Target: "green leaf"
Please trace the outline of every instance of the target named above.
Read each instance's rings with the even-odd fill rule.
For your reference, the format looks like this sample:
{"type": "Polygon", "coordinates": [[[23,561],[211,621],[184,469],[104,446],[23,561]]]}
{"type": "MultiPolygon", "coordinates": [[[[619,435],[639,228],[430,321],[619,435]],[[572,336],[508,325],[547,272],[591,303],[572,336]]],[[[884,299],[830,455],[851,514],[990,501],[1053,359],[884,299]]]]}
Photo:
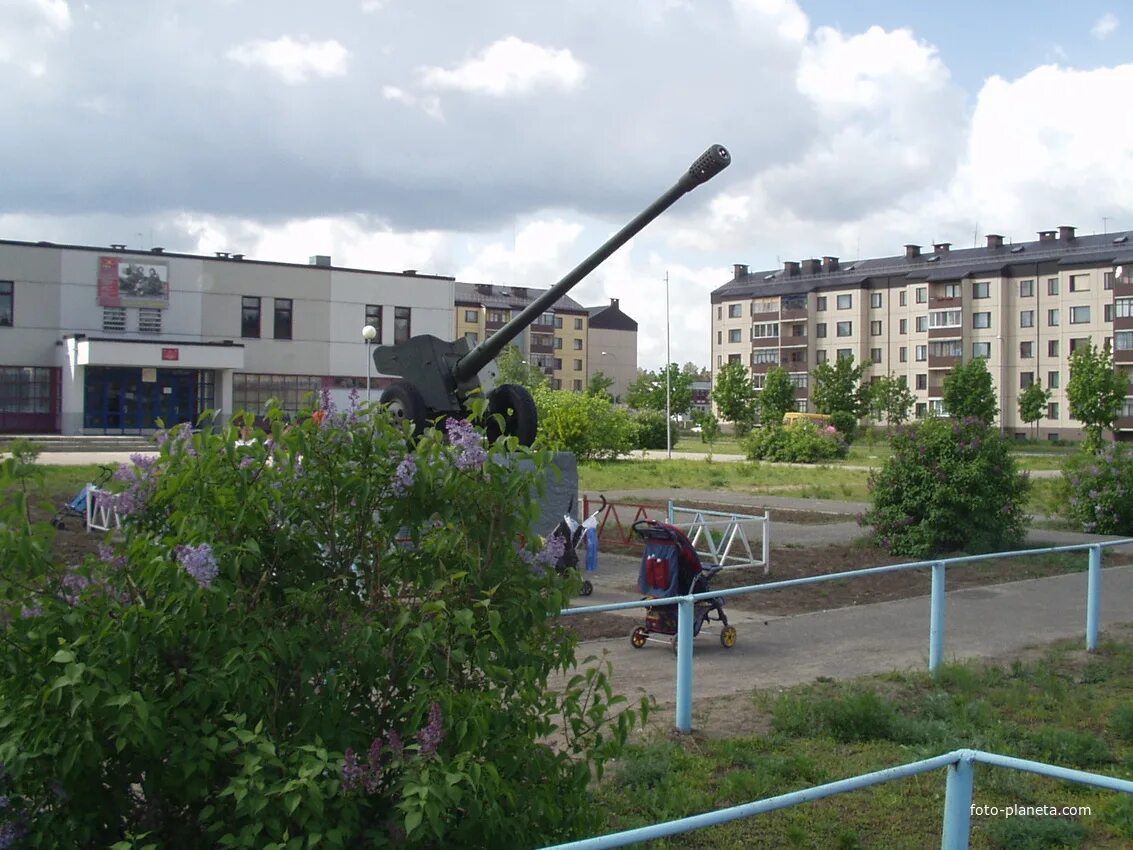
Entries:
{"type": "Polygon", "coordinates": [[[50,661],[54,663],[68,664],[75,661],[74,653],[68,650],[60,649],[55,654],[50,661]]]}

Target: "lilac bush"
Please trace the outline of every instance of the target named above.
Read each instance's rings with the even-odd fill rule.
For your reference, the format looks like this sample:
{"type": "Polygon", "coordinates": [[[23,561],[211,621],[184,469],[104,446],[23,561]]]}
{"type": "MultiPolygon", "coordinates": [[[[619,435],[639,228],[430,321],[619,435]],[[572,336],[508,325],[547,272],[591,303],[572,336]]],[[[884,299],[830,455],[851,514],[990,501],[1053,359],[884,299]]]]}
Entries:
{"type": "Polygon", "coordinates": [[[1068,460],[1063,469],[1062,485],[1064,489],[1063,514],[1084,532],[1102,534],[1133,534],[1133,448],[1123,444],[1105,443],[1097,453],[1084,450],[1068,460]]]}

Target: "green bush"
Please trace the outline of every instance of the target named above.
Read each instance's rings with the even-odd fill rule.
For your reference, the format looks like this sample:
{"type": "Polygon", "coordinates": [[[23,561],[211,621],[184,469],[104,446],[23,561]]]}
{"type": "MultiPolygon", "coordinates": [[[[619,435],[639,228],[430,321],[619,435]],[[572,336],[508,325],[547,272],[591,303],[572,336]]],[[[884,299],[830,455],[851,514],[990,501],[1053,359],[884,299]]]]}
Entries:
{"type": "MultiPolygon", "coordinates": [[[[666,449],[666,416],[662,411],[642,410],[636,412],[633,416],[633,420],[637,427],[635,448],[646,450],[666,449]]],[[[671,445],[675,447],[678,441],[678,432],[674,423],[669,422],[671,445]]]]}
{"type": "Polygon", "coordinates": [[[1064,507],[1065,516],[1083,531],[1090,533],[1123,535],[1133,533],[1133,448],[1108,442],[1097,454],[1083,449],[1065,462],[1062,479],[1067,491],[1064,507]]]}
{"type": "Polygon", "coordinates": [[[609,398],[566,391],[554,391],[538,388],[533,392],[539,419],[539,432],[541,443],[553,450],[573,452],[580,461],[613,459],[621,455],[629,454],[634,448],[637,440],[637,427],[626,410],[614,407],[609,398]]]}
{"type": "Polygon", "coordinates": [[[922,557],[958,550],[977,552],[1017,548],[1024,541],[1027,519],[1024,511],[1030,484],[1026,473],[1018,472],[1008,442],[994,429],[976,419],[956,420],[933,418],[897,431],[892,441],[893,453],[880,470],[870,475],[869,485],[874,505],[859,520],[872,528],[872,541],[896,555],[922,557]]]}
{"type": "MultiPolygon", "coordinates": [[[[238,447],[236,430],[173,433],[154,463],[140,457],[120,475],[125,541],[76,566],[55,563],[49,526],[27,523],[22,491],[0,503],[0,725],[5,805],[0,822],[26,826],[23,848],[136,846],[185,847],[531,847],[589,834],[597,827],[588,784],[623,744],[634,712],[619,713],[603,667],[589,665],[569,682],[549,688],[549,678],[573,667],[577,640],[554,621],[569,596],[568,580],[545,568],[557,553],[530,540],[531,496],[550,457],[506,443],[485,446],[481,432],[461,420],[411,442],[378,407],[283,426],[277,413],[252,444],[238,447]],[[513,451],[531,458],[533,470],[512,461],[513,451]]],[[[21,472],[14,458],[3,466],[4,484],[21,472]]]]}
{"type": "Polygon", "coordinates": [[[742,444],[748,459],[796,463],[816,463],[844,457],[847,452],[847,445],[841,433],[831,426],[821,428],[811,421],[799,419],[786,426],[764,426],[751,432],[744,440],[742,444]]]}

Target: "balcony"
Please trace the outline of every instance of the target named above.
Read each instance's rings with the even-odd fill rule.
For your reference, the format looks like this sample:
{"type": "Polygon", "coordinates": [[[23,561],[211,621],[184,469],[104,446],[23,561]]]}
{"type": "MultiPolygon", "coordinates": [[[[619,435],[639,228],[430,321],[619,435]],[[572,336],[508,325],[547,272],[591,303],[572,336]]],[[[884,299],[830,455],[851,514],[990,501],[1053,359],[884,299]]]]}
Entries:
{"type": "Polygon", "coordinates": [[[950,369],[962,363],[962,356],[952,356],[936,355],[928,354],[928,368],[933,369],[950,369]]]}
{"type": "Polygon", "coordinates": [[[1114,330],[1133,330],[1133,316],[1125,317],[1120,317],[1114,316],[1113,323],[1114,330]]]}
{"type": "Polygon", "coordinates": [[[803,348],[807,347],[808,343],[807,337],[792,337],[782,337],[780,341],[780,348],[803,348]]]}
{"type": "Polygon", "coordinates": [[[780,316],[783,321],[798,320],[805,320],[808,316],[808,312],[806,308],[785,308],[780,311],[780,316]]]}
{"type": "Polygon", "coordinates": [[[553,337],[548,337],[546,342],[539,342],[537,337],[531,337],[530,346],[530,354],[553,354],[554,348],[553,337]]]}
{"type": "Polygon", "coordinates": [[[939,296],[934,295],[930,297],[929,302],[930,309],[936,309],[953,308],[957,309],[961,307],[962,301],[961,297],[939,296]]]}
{"type": "Polygon", "coordinates": [[[753,310],[750,315],[752,323],[767,322],[771,322],[778,321],[779,317],[779,313],[776,311],[761,311],[757,312],[753,310]]]}
{"type": "Polygon", "coordinates": [[[959,326],[954,327],[934,328],[929,327],[928,336],[929,340],[942,339],[950,339],[961,338],[963,334],[963,328],[959,326]]]}
{"type": "Polygon", "coordinates": [[[506,319],[498,319],[487,318],[485,324],[486,329],[489,334],[500,329],[506,325],[508,320],[506,319]]]}
{"type": "Polygon", "coordinates": [[[1116,364],[1133,364],[1133,349],[1115,349],[1113,352],[1113,362],[1116,364]]]}

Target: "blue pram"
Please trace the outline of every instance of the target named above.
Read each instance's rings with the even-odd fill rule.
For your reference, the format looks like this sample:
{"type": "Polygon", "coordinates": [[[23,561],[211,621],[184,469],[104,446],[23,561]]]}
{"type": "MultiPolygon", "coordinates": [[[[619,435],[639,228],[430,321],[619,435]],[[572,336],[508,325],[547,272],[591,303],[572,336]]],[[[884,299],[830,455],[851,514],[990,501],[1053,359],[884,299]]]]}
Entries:
{"type": "MultiPolygon", "coordinates": [[[[633,531],[645,544],[639,572],[638,589],[646,599],[667,598],[710,592],[709,580],[722,568],[717,566],[704,567],[688,537],[678,527],[652,520],[641,520],[632,524],[633,531]]],[[[631,632],[631,643],[636,648],[642,648],[653,634],[672,636],[670,643],[675,653],[677,646],[677,610],[675,604],[648,608],[645,623],[631,632]]],[[[705,623],[713,619],[721,624],[720,642],[726,649],[735,646],[737,635],[735,627],[728,624],[721,597],[694,602],[693,623],[693,637],[697,636],[705,623]]]]}
{"type": "Polygon", "coordinates": [[[51,524],[57,529],[65,529],[65,517],[70,516],[76,516],[82,518],[85,527],[86,522],[88,493],[93,488],[98,488],[112,477],[116,468],[108,465],[101,465],[99,474],[93,482],[87,484],[70,500],[61,507],[51,520],[51,524]]]}

